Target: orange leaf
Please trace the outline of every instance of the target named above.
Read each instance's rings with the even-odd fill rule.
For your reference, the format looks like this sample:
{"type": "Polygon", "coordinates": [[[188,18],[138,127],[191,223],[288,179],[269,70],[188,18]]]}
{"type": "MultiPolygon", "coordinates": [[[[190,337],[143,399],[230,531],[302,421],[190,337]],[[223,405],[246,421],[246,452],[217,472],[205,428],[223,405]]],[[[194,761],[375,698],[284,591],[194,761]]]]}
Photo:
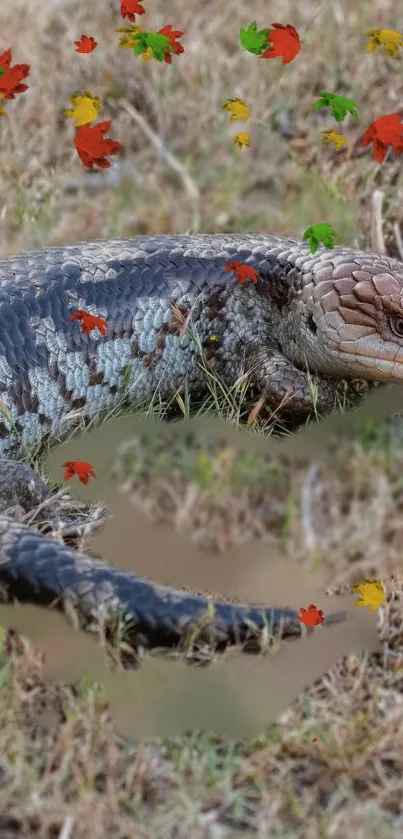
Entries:
{"type": "Polygon", "coordinates": [[[311,604],[308,609],[301,607],[300,612],[299,620],[307,626],[311,626],[312,627],[324,623],[323,611],[318,609],[314,604],[311,604]]]}
{"type": "Polygon", "coordinates": [[[30,64],[18,64],[11,67],[12,52],[10,48],[0,56],[0,67],[5,71],[0,77],[0,90],[1,98],[11,100],[15,98],[15,94],[24,92],[28,89],[28,85],[21,84],[20,81],[30,73],[30,64]]]}
{"type": "Polygon", "coordinates": [[[97,47],[97,43],[93,37],[82,34],[81,39],[74,42],[76,47],[76,52],[82,54],[86,53],[90,53],[97,47]]]}
{"type": "Polygon", "coordinates": [[[64,480],[68,480],[76,474],[79,479],[79,481],[85,485],[87,485],[90,477],[96,478],[96,474],[91,463],[80,461],[69,461],[62,464],[62,465],[66,470],[64,476],[64,480]]]}
{"type": "Polygon", "coordinates": [[[269,59],[282,56],[282,64],[288,64],[294,59],[301,49],[300,39],[297,31],[294,26],[274,23],[273,28],[270,32],[268,38],[269,48],[259,56],[260,58],[269,59]]]}
{"type": "MultiPolygon", "coordinates": [[[[158,34],[164,35],[168,37],[174,52],[177,55],[184,53],[184,47],[179,43],[178,43],[177,39],[183,36],[184,32],[179,30],[172,30],[172,25],[164,25],[164,27],[158,31],[158,34]]],[[[165,53],[164,59],[165,63],[172,64],[172,56],[169,48],[165,53]]]]}
{"type": "Polygon", "coordinates": [[[372,142],[374,155],[377,162],[382,163],[390,146],[398,153],[403,152],[403,125],[401,121],[402,116],[399,112],[378,117],[367,129],[362,138],[362,145],[365,146],[372,142]]]}
{"type": "Polygon", "coordinates": [[[140,1],[138,0],[121,0],[121,4],[120,13],[123,20],[126,16],[130,21],[135,21],[135,16],[145,14],[145,10],[140,1]]]}
{"type": "Polygon", "coordinates": [[[257,284],[258,276],[258,271],[251,266],[234,261],[230,261],[224,268],[224,272],[229,272],[234,271],[237,280],[242,284],[248,279],[251,279],[254,284],[257,284]]]}
{"type": "Polygon", "coordinates": [[[69,320],[77,320],[81,321],[81,328],[82,332],[87,334],[97,327],[101,334],[105,337],[106,333],[107,322],[102,318],[93,315],[83,310],[76,310],[73,314],[69,316],[69,320]]]}
{"type": "Polygon", "coordinates": [[[79,156],[83,164],[86,168],[93,169],[94,165],[104,169],[110,167],[110,162],[106,159],[106,155],[115,155],[121,148],[121,144],[115,140],[104,138],[103,135],[110,129],[111,121],[106,121],[93,126],[88,124],[80,126],[76,131],[75,140],[75,145],[79,156]]]}

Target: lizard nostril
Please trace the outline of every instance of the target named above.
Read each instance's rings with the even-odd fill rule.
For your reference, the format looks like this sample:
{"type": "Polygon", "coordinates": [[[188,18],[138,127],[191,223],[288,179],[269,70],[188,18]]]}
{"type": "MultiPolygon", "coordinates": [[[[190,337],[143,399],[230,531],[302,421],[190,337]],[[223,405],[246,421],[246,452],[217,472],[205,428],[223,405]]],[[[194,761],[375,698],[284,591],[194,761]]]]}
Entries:
{"type": "Polygon", "coordinates": [[[403,317],[399,316],[389,318],[389,324],[392,332],[398,336],[403,338],[403,317]]]}
{"type": "Polygon", "coordinates": [[[309,315],[307,322],[308,329],[314,334],[317,332],[317,326],[314,320],[312,315],[309,315]]]}

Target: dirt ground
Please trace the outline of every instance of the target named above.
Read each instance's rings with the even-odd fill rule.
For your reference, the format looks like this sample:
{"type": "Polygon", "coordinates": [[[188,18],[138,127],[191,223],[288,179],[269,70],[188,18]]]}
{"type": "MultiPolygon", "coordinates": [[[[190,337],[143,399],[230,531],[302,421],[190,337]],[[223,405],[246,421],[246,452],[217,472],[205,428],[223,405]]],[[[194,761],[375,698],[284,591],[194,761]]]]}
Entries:
{"type": "MultiPolygon", "coordinates": [[[[381,51],[366,53],[367,29],[403,30],[403,12],[392,0],[312,2],[239,3],[189,2],[145,2],[146,14],[135,22],[156,31],[167,23],[183,31],[184,54],[173,58],[172,65],[142,59],[118,48],[119,0],[85,4],[71,0],[8,0],[0,9],[1,52],[12,48],[12,63],[30,63],[29,90],[7,104],[7,115],[0,120],[0,248],[2,256],[56,244],[100,238],[174,232],[267,232],[298,238],[316,221],[330,221],[344,246],[380,250],[403,260],[402,158],[390,151],[382,167],[375,163],[371,147],[359,146],[363,131],[379,115],[403,110],[402,53],[394,60],[381,51]],[[102,99],[100,118],[113,120],[109,135],[123,145],[110,170],[89,172],[83,168],[74,149],[72,121],[63,115],[72,94],[88,91],[102,99]],[[239,48],[238,31],[255,20],[262,29],[277,21],[294,24],[303,46],[295,62],[259,61],[239,48]],[[347,117],[342,128],[349,147],[338,152],[321,141],[321,131],[336,126],[328,110],[311,111],[319,91],[332,91],[358,101],[360,121],[347,117]],[[223,103],[238,96],[251,106],[250,147],[238,151],[223,103]],[[73,43],[84,33],[94,36],[100,45],[91,55],[77,56],[73,43]]],[[[313,551],[332,572],[336,588],[372,575],[383,581],[388,598],[378,617],[382,652],[345,657],[299,698],[278,721],[254,741],[232,741],[201,730],[180,738],[135,742],[119,737],[95,685],[54,684],[46,679],[39,654],[25,638],[2,635],[0,649],[0,835],[6,839],[33,837],[67,839],[100,838],[217,839],[252,837],[294,839],[400,838],[403,830],[402,556],[403,465],[401,420],[364,426],[360,435],[319,468],[309,459],[297,467],[284,464],[267,485],[267,464],[235,455],[224,470],[218,451],[208,451],[209,469],[201,471],[198,448],[176,449],[161,461],[159,448],[142,447],[130,480],[140,510],[181,530],[216,549],[258,538],[280,545],[286,557],[300,558],[313,551]]],[[[239,423],[240,407],[216,398],[208,407],[239,423]]]]}

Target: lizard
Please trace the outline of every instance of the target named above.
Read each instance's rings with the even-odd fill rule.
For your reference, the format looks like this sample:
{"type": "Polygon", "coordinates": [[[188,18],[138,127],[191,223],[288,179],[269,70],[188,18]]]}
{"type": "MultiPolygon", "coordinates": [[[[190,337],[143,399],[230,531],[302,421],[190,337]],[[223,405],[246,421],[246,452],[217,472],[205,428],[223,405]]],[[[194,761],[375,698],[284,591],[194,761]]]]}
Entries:
{"type": "MultiPolygon", "coordinates": [[[[273,409],[283,408],[301,417],[334,410],[341,391],[357,395],[357,383],[403,380],[403,264],[390,256],[340,247],[319,249],[312,255],[307,243],[264,234],[176,234],[71,244],[30,252],[0,260],[0,499],[9,497],[10,486],[17,487],[29,506],[49,492],[37,475],[19,459],[23,448],[44,439],[51,443],[62,438],[74,428],[74,411],[90,421],[124,402],[150,400],[156,392],[167,399],[186,385],[193,396],[206,390],[206,365],[231,388],[245,374],[273,409]],[[76,314],[85,313],[102,319],[106,329],[83,332],[76,314]],[[233,262],[255,269],[255,281],[240,283],[234,270],[227,270],[233,262]]],[[[303,627],[295,610],[230,603],[156,584],[81,554],[1,512],[0,517],[0,579],[10,596],[45,604],[57,598],[71,599],[83,614],[93,615],[104,609],[110,614],[123,607],[137,634],[151,646],[176,645],[185,630],[193,627],[211,602],[214,615],[205,633],[216,646],[245,639],[251,622],[282,629],[282,635],[299,635],[303,627]]],[[[345,619],[346,613],[328,614],[326,624],[345,619]]]]}

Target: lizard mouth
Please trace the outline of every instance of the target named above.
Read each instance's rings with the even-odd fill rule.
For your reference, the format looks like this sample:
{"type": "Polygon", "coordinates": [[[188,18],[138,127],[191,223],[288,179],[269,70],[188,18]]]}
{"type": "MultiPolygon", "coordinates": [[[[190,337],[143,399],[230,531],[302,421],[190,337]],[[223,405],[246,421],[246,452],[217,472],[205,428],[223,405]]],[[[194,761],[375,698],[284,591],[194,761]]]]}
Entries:
{"type": "Polygon", "coordinates": [[[349,369],[359,378],[368,380],[391,381],[403,381],[403,347],[399,346],[392,342],[386,342],[381,339],[371,342],[361,338],[362,346],[360,346],[360,338],[356,341],[345,341],[340,343],[338,348],[342,356],[342,365],[348,365],[349,369]]]}
{"type": "Polygon", "coordinates": [[[403,382],[403,276],[401,263],[394,263],[373,254],[353,271],[350,265],[337,268],[338,276],[333,276],[332,282],[319,281],[313,291],[313,313],[321,333],[321,350],[324,358],[328,357],[331,364],[339,369],[338,375],[342,374],[342,368],[355,377],[371,381],[403,382]]]}

